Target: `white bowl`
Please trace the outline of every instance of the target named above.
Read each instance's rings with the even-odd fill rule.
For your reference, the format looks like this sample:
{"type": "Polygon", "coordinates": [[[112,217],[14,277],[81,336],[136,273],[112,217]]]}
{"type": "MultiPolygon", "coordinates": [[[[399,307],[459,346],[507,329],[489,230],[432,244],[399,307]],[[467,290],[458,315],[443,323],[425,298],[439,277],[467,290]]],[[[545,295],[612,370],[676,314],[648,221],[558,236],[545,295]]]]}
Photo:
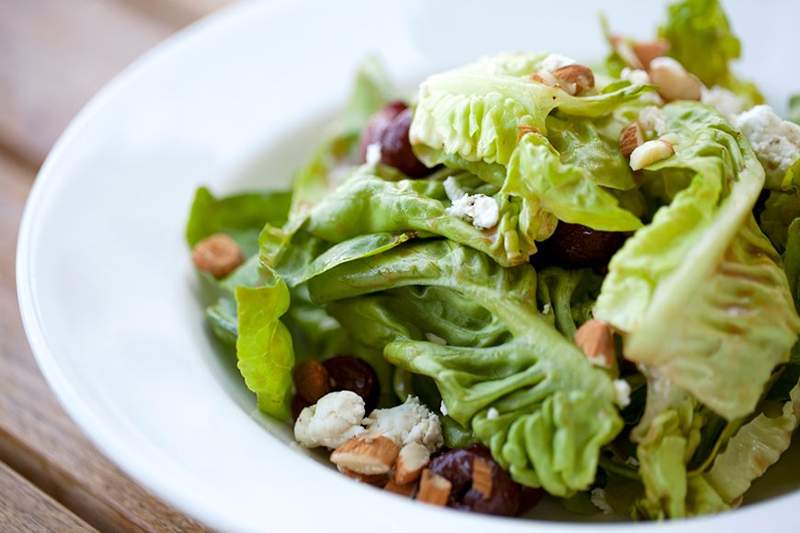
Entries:
{"type": "MultiPolygon", "coordinates": [[[[377,51],[397,79],[411,83],[428,73],[486,54],[507,49],[553,49],[578,58],[600,59],[605,53],[592,2],[413,2],[390,4],[363,1],[250,3],[233,7],[188,29],[144,57],[113,81],[83,110],[61,138],[40,173],[27,206],[20,233],[18,256],[18,289],[23,322],[40,366],[65,407],[101,450],[138,481],[185,512],[222,530],[329,531],[545,531],[584,531],[586,526],[493,518],[418,505],[349,481],[295,449],[287,430],[259,414],[230,361],[214,351],[195,292],[195,280],[182,234],[193,189],[204,183],[221,192],[251,187],[283,186],[320,137],[318,125],[344,101],[355,65],[369,52],[377,51]]],[[[732,18],[746,45],[742,70],[760,82],[779,110],[797,75],[794,42],[798,7],[788,2],[769,2],[769,13],[754,3],[730,3],[732,18]]],[[[724,515],[671,524],[607,525],[617,530],[749,531],[764,524],[796,525],[800,494],[795,493],[724,515]]],[[[642,36],[648,35],[664,10],[649,3],[614,1],[604,7],[616,28],[642,36]]]]}

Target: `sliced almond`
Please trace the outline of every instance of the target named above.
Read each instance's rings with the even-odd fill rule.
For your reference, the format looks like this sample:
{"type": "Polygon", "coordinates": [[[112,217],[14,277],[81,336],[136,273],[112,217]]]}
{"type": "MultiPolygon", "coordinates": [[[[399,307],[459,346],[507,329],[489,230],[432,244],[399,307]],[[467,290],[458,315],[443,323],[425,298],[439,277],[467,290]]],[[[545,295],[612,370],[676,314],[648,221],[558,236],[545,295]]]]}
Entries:
{"type": "Polygon", "coordinates": [[[430,462],[430,453],[426,447],[416,442],[412,442],[403,446],[399,453],[395,468],[394,480],[400,484],[407,484],[417,480],[420,476],[422,469],[430,462]]]}
{"type": "Polygon", "coordinates": [[[442,506],[446,505],[452,488],[451,482],[442,476],[432,473],[429,469],[425,469],[422,473],[421,479],[416,499],[420,501],[435,505],[442,506]]]}
{"type": "Polygon", "coordinates": [[[395,480],[390,480],[384,487],[385,490],[404,496],[409,497],[413,497],[416,490],[416,484],[412,483],[404,484],[398,484],[395,480]]]}
{"type": "Polygon", "coordinates": [[[582,350],[592,364],[605,368],[612,368],[615,360],[615,351],[612,332],[608,324],[602,321],[596,319],[592,319],[582,324],[575,334],[575,342],[582,350]]]}
{"type": "Polygon", "coordinates": [[[634,149],[630,156],[630,168],[633,170],[639,170],[671,156],[674,152],[673,145],[668,141],[661,139],[657,139],[646,142],[634,149]]]}
{"type": "Polygon", "coordinates": [[[217,278],[221,278],[229,274],[244,262],[244,256],[238,244],[228,235],[221,233],[216,233],[198,242],[192,250],[192,259],[196,267],[200,270],[208,273],[217,278]]]}
{"type": "Polygon", "coordinates": [[[331,455],[330,460],[339,467],[347,469],[358,474],[371,475],[387,474],[391,469],[399,453],[399,448],[394,441],[384,436],[366,435],[361,435],[349,440],[337,448],[331,455]]]}
{"type": "Polygon", "coordinates": [[[644,143],[644,139],[642,129],[638,122],[633,122],[624,129],[621,132],[619,139],[620,150],[623,156],[627,158],[637,147],[644,143]]]}
{"type": "Polygon", "coordinates": [[[493,473],[491,465],[488,462],[481,458],[475,458],[473,462],[472,483],[472,488],[481,493],[485,499],[491,498],[493,486],[493,473]]]}
{"type": "Polygon", "coordinates": [[[593,89],[595,85],[595,81],[593,73],[589,67],[578,64],[571,64],[562,67],[554,71],[553,75],[558,81],[558,86],[573,96],[583,94],[593,89]]]}
{"type": "Polygon", "coordinates": [[[663,56],[669,51],[669,43],[666,41],[661,39],[652,41],[636,42],[631,45],[632,50],[644,68],[644,69],[648,69],[653,59],[663,56]]]}
{"type": "Polygon", "coordinates": [[[325,367],[318,361],[314,360],[310,360],[298,364],[293,371],[293,379],[296,389],[298,395],[311,404],[315,404],[319,399],[327,394],[330,390],[329,376],[325,367]]]}
{"type": "Polygon", "coordinates": [[[679,62],[669,57],[656,57],[651,62],[648,71],[651,81],[657,88],[660,95],[667,101],[684,100],[700,100],[703,86],[702,82],[683,68],[679,62]]]}
{"type": "Polygon", "coordinates": [[[345,475],[360,482],[379,487],[385,486],[389,480],[389,474],[383,474],[367,475],[358,473],[343,467],[339,466],[338,470],[345,475]]]}

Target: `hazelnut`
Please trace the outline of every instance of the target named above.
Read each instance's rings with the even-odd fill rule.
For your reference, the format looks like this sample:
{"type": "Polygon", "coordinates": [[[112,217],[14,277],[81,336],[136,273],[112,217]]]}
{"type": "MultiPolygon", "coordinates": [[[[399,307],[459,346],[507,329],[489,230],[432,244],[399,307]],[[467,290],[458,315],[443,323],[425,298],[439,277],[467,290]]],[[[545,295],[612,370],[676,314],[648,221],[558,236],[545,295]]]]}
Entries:
{"type": "Polygon", "coordinates": [[[613,367],[615,359],[615,350],[613,338],[611,330],[607,323],[596,319],[591,319],[586,322],[576,331],[575,338],[575,342],[582,350],[593,365],[609,369],[613,367]]]}
{"type": "Polygon", "coordinates": [[[652,82],[657,88],[660,95],[667,101],[684,100],[700,100],[703,85],[700,80],[690,73],[677,61],[669,57],[656,57],[651,61],[648,73],[652,82]]]}
{"type": "Polygon", "coordinates": [[[197,268],[212,275],[216,278],[221,278],[229,274],[244,262],[245,258],[238,244],[228,235],[221,233],[216,233],[198,242],[192,250],[192,260],[197,268]]]}

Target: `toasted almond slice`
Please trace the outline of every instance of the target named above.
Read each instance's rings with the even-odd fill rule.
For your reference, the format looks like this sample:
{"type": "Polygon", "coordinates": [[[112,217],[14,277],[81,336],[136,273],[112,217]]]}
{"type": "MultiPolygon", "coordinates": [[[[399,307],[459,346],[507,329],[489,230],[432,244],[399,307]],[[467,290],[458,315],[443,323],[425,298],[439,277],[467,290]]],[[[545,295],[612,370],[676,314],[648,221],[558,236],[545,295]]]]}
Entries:
{"type": "Polygon", "coordinates": [[[403,446],[399,453],[395,468],[394,480],[400,484],[407,484],[417,480],[419,477],[423,468],[429,463],[430,457],[430,453],[424,445],[416,442],[412,442],[403,446]]]}
{"type": "Polygon", "coordinates": [[[644,139],[641,127],[638,122],[633,122],[624,129],[622,131],[619,138],[620,151],[624,157],[628,158],[633,151],[639,146],[644,143],[644,139]]]}
{"type": "Polygon", "coordinates": [[[359,435],[339,446],[331,455],[330,460],[340,467],[345,468],[358,474],[371,475],[388,474],[398,455],[400,449],[394,441],[384,436],[366,435],[359,435]]]}
{"type": "Polygon", "coordinates": [[[389,480],[389,474],[381,474],[369,475],[361,474],[340,466],[337,466],[338,470],[345,475],[360,482],[379,487],[383,487],[389,480]]]}
{"type": "Polygon", "coordinates": [[[319,361],[313,360],[308,360],[297,365],[293,372],[293,379],[298,395],[311,404],[315,404],[319,399],[327,394],[330,390],[329,376],[325,367],[319,361]]]}
{"type": "Polygon", "coordinates": [[[630,155],[630,166],[632,170],[639,170],[650,165],[667,158],[674,154],[674,149],[671,143],[662,139],[656,139],[644,143],[635,149],[630,155]]]}
{"type": "Polygon", "coordinates": [[[605,368],[612,368],[614,363],[615,351],[612,333],[610,328],[607,323],[596,319],[587,320],[576,332],[575,337],[575,342],[583,351],[589,360],[593,365],[605,368]]]}
{"type": "Polygon", "coordinates": [[[452,488],[451,482],[442,476],[435,474],[428,469],[424,469],[422,473],[421,479],[416,499],[420,501],[435,505],[442,506],[446,505],[452,488]]]}
{"type": "Polygon", "coordinates": [[[567,92],[572,95],[579,95],[587,92],[594,88],[595,82],[594,76],[592,71],[589,67],[578,64],[569,64],[554,71],[553,75],[558,81],[558,86],[567,92]]]}
{"type": "Polygon", "coordinates": [[[413,497],[416,490],[416,483],[398,484],[395,480],[391,480],[385,484],[384,489],[402,496],[413,497]]]}
{"type": "Polygon", "coordinates": [[[491,498],[493,486],[493,474],[491,465],[488,462],[481,458],[475,458],[473,462],[472,488],[483,494],[484,498],[486,499],[491,498]]]}
{"type": "Polygon", "coordinates": [[[200,270],[208,273],[217,278],[221,278],[229,274],[244,262],[244,256],[238,244],[229,235],[222,233],[216,233],[198,242],[192,250],[192,259],[196,267],[200,270]]]}
{"type": "Polygon", "coordinates": [[[645,69],[648,69],[653,59],[666,55],[669,49],[669,44],[666,40],[657,39],[659,40],[638,42],[633,43],[631,47],[633,52],[645,69]]]}

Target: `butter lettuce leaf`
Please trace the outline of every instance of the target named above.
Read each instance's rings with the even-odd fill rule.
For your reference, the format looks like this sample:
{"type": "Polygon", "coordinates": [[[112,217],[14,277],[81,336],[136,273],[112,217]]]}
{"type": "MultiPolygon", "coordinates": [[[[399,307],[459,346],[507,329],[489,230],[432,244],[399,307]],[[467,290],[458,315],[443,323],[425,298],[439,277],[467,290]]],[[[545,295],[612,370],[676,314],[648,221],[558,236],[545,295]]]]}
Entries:
{"type": "MultiPolygon", "coordinates": [[[[347,263],[308,281],[309,291],[314,301],[347,308],[355,297],[413,286],[446,289],[478,303],[501,321],[512,337],[495,346],[455,346],[417,340],[425,332],[416,323],[416,330],[405,325],[375,328],[376,336],[370,342],[378,345],[394,335],[397,339],[385,346],[384,355],[392,363],[411,372],[428,376],[435,381],[451,418],[463,427],[472,429],[476,437],[491,448],[493,456],[517,481],[532,486],[541,486],[553,494],[565,496],[588,487],[594,479],[600,449],[611,441],[623,425],[614,404],[615,394],[610,378],[592,366],[580,350],[555,330],[536,310],[536,273],[529,264],[504,269],[481,253],[450,241],[434,241],[401,246],[383,254],[347,263]]],[[[372,315],[382,312],[386,307],[374,308],[378,300],[371,300],[372,315]]],[[[458,336],[450,336],[446,341],[456,340],[458,336]]]]}
{"type": "Polygon", "coordinates": [[[685,389],[728,420],[747,415],[755,406],[774,366],[785,361],[800,329],[800,324],[777,253],[755,224],[751,211],[765,180],[763,170],[749,147],[719,114],[699,104],[683,102],[664,107],[669,133],[674,142],[675,155],[647,168],[652,172],[681,170],[690,172],[692,183],[656,214],[651,224],[636,233],[612,259],[594,314],[625,333],[625,358],[658,368],[673,383],[685,389]]]}
{"type": "Polygon", "coordinates": [[[291,335],[279,318],[288,311],[290,299],[288,288],[280,278],[276,277],[273,284],[253,288],[240,286],[235,289],[235,293],[238,315],[238,337],[236,343],[238,366],[248,388],[256,394],[258,407],[262,411],[278,419],[288,421],[292,386],[291,374],[294,362],[294,355],[291,335]]]}

